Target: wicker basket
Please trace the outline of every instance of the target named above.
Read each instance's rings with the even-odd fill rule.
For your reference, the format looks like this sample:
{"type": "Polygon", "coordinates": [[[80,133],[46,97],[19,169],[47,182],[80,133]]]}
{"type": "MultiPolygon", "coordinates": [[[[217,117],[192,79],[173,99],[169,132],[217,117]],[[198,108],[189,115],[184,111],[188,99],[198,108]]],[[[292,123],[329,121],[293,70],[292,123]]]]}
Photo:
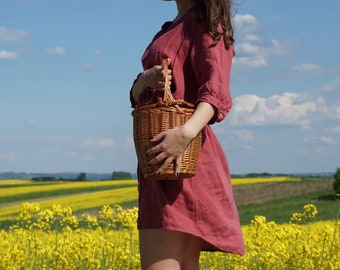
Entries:
{"type": "MultiPolygon", "coordinates": [[[[145,178],[156,180],[176,180],[184,178],[188,178],[194,176],[201,146],[202,137],[201,132],[191,142],[185,150],[182,156],[181,166],[179,175],[175,175],[175,166],[174,162],[167,167],[160,175],[157,172],[163,162],[152,165],[147,164],[153,158],[146,154],[147,150],[159,143],[154,143],[150,142],[150,139],[161,132],[184,124],[192,115],[194,111],[194,105],[185,101],[174,99],[171,93],[167,76],[166,77],[164,88],[165,87],[163,102],[139,107],[132,111],[134,140],[139,165],[145,178]]],[[[168,67],[168,61],[164,59],[163,64],[166,74],[168,67]]]]}

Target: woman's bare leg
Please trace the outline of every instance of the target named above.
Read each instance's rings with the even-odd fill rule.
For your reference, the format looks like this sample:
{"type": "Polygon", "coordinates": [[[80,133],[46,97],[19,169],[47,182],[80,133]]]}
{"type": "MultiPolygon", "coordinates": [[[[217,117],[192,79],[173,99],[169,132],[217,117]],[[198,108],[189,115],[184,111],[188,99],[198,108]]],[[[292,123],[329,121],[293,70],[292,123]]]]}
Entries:
{"type": "Polygon", "coordinates": [[[144,229],[139,231],[141,260],[142,268],[144,270],[178,270],[185,269],[196,270],[197,268],[192,268],[196,261],[197,267],[198,267],[198,261],[199,255],[198,248],[194,246],[199,244],[201,242],[196,240],[200,238],[181,232],[158,229],[144,229]]]}
{"type": "Polygon", "coordinates": [[[185,256],[183,259],[182,267],[181,270],[199,270],[199,260],[200,254],[202,247],[202,239],[191,235],[190,236],[189,242],[185,256]]]}

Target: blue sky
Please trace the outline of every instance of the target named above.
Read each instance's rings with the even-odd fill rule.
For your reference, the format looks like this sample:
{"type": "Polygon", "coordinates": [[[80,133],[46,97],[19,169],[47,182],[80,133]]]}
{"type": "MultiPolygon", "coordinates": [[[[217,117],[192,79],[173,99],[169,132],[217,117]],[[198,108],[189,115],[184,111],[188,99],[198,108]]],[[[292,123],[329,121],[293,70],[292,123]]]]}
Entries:
{"type": "MultiPolygon", "coordinates": [[[[141,70],[140,58],[145,48],[164,21],[173,19],[176,14],[175,2],[128,0],[121,1],[103,0],[1,0],[0,13],[0,171],[31,172],[109,172],[122,170],[135,172],[136,161],[132,138],[132,120],[128,95],[132,81],[141,70]]],[[[334,172],[340,165],[340,52],[339,17],[340,1],[293,0],[283,1],[262,0],[258,1],[237,1],[234,20],[236,44],[236,55],[233,65],[231,87],[234,105],[227,119],[213,127],[225,150],[232,173],[266,172],[277,173],[334,172]]]]}

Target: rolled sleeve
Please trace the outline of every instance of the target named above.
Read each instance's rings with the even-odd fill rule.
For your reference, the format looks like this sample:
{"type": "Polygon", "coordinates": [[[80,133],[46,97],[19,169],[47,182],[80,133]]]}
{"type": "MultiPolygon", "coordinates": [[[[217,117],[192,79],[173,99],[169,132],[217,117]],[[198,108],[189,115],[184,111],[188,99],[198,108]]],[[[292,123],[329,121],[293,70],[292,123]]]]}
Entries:
{"type": "Polygon", "coordinates": [[[202,102],[206,102],[212,105],[215,110],[215,114],[209,124],[212,124],[224,120],[232,106],[232,100],[230,92],[230,72],[233,53],[232,47],[228,51],[225,47],[222,39],[214,46],[212,46],[212,37],[205,31],[204,24],[202,26],[198,28],[195,41],[192,48],[191,55],[191,60],[194,67],[194,73],[196,80],[198,83],[198,90],[197,103],[202,102]]]}
{"type": "Polygon", "coordinates": [[[232,106],[232,100],[230,96],[231,95],[223,95],[223,94],[219,96],[219,92],[223,92],[223,90],[221,90],[222,86],[220,87],[216,86],[216,85],[211,88],[210,89],[209,85],[205,85],[199,89],[199,96],[196,105],[201,102],[206,102],[213,106],[215,111],[214,117],[213,117],[209,123],[209,124],[213,124],[216,122],[220,122],[224,120],[228,114],[232,106]],[[211,90],[217,88],[222,91],[211,90]]]}

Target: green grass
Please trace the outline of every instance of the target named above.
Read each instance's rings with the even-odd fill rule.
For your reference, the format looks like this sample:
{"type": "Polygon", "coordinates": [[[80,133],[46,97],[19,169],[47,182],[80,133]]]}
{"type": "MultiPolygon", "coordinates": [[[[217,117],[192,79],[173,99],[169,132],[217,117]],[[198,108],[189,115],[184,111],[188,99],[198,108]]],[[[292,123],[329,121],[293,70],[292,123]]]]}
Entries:
{"type": "Polygon", "coordinates": [[[322,220],[334,220],[340,217],[340,200],[319,200],[318,197],[327,194],[332,194],[335,192],[332,190],[323,190],[306,195],[302,195],[284,198],[285,199],[275,200],[265,203],[256,205],[252,204],[244,206],[239,206],[238,208],[240,219],[242,225],[248,225],[255,215],[260,215],[266,217],[267,221],[274,221],[280,224],[289,222],[289,220],[293,213],[303,211],[303,206],[310,203],[314,204],[318,209],[318,214],[315,221],[322,220]]]}

